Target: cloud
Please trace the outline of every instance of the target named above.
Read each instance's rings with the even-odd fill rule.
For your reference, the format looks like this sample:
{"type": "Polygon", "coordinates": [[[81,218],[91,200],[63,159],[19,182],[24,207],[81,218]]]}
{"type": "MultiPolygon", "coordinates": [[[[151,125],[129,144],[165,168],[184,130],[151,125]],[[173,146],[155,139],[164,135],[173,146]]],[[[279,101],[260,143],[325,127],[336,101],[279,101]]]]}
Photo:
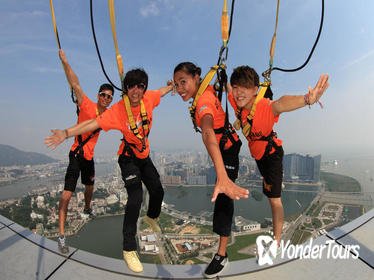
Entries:
{"type": "Polygon", "coordinates": [[[360,57],[351,61],[344,66],[343,65],[342,70],[344,70],[348,68],[365,60],[369,57],[373,55],[374,55],[374,49],[373,49],[369,51],[360,57]]]}
{"type": "Polygon", "coordinates": [[[6,54],[18,52],[32,52],[30,51],[37,52],[57,52],[55,48],[43,47],[29,44],[25,43],[15,43],[17,44],[2,45],[4,46],[0,47],[0,54],[6,54]]]}
{"type": "Polygon", "coordinates": [[[31,18],[40,17],[49,16],[49,14],[43,11],[38,10],[34,10],[32,11],[27,11],[17,12],[9,13],[8,16],[11,19],[15,19],[19,20],[21,18],[31,18]]]}
{"type": "Polygon", "coordinates": [[[63,70],[58,68],[42,67],[35,67],[33,70],[34,72],[45,73],[51,72],[56,73],[62,73],[63,71],[63,70]]]}
{"type": "Polygon", "coordinates": [[[158,7],[156,2],[152,2],[145,6],[140,8],[140,14],[144,17],[152,16],[156,16],[159,15],[160,11],[158,7]]]}

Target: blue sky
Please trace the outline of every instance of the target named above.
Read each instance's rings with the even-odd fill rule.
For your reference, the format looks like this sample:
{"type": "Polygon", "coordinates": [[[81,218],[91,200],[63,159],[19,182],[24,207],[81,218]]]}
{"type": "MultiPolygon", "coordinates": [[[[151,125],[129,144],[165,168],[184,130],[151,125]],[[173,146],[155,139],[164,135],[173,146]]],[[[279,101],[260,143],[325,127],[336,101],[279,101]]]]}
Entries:
{"type": "MultiPolygon", "coordinates": [[[[306,94],[308,84],[313,87],[321,73],[329,73],[331,85],[321,100],[325,107],[322,111],[318,105],[282,115],[275,129],[284,143],[285,153],[296,152],[328,155],[349,154],[365,154],[374,155],[372,125],[374,97],[374,21],[371,13],[374,9],[374,2],[370,0],[350,1],[328,0],[325,4],[325,21],[320,41],[310,62],[303,70],[293,73],[272,72],[273,90],[276,99],[285,94],[306,94]]],[[[1,98],[1,144],[9,144],[26,151],[34,151],[56,155],[66,155],[72,141],[62,145],[54,152],[49,152],[43,144],[43,138],[48,135],[51,128],[66,128],[76,122],[75,109],[69,97],[69,91],[58,56],[58,50],[52,27],[49,2],[44,0],[22,1],[2,0],[0,14],[0,79],[2,87],[1,98]]],[[[149,89],[161,88],[171,76],[175,65],[183,61],[192,61],[199,65],[205,74],[216,61],[221,44],[220,31],[220,17],[223,1],[213,0],[143,0],[139,1],[115,1],[118,44],[124,61],[125,71],[137,67],[143,67],[150,76],[149,89]]],[[[83,89],[90,98],[95,100],[98,86],[106,81],[99,64],[90,30],[89,1],[54,0],[54,8],[62,46],[72,67],[79,77],[83,89]]],[[[235,66],[248,64],[261,73],[267,68],[269,47],[274,28],[276,0],[237,0],[229,48],[228,69],[229,75],[235,66]]],[[[320,21],[321,1],[313,0],[297,1],[281,1],[274,65],[284,68],[294,68],[304,62],[316,37],[320,21]]],[[[166,96],[154,113],[154,123],[150,138],[152,150],[203,149],[201,137],[193,131],[186,104],[177,96],[166,96]]],[[[105,65],[111,79],[119,83],[107,1],[93,0],[96,33],[105,65]]],[[[112,131],[101,135],[97,148],[98,153],[116,153],[122,135],[112,131]]],[[[249,154],[245,144],[242,149],[242,154],[249,154]]],[[[118,102],[120,93],[116,91],[114,102],[118,102]]]]}

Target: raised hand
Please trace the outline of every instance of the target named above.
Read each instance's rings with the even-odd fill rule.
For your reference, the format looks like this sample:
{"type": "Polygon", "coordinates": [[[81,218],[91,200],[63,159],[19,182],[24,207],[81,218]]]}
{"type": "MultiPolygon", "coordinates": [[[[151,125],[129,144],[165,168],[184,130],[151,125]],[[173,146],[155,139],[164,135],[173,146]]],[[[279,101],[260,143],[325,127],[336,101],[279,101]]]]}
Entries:
{"type": "Polygon", "coordinates": [[[242,188],[238,186],[227,177],[228,178],[221,181],[217,180],[211,201],[213,202],[217,199],[218,194],[223,193],[225,194],[232,199],[237,200],[241,198],[248,198],[249,192],[247,189],[242,188]]]}
{"type": "Polygon", "coordinates": [[[67,63],[67,59],[65,53],[61,48],[59,51],[59,55],[60,59],[63,63],[67,63]]]}
{"type": "Polygon", "coordinates": [[[322,74],[319,79],[314,89],[312,89],[309,85],[308,89],[309,89],[308,99],[308,103],[311,105],[315,103],[320,99],[324,92],[328,87],[329,85],[328,78],[328,74],[322,74]]]}
{"type": "Polygon", "coordinates": [[[45,143],[49,149],[50,146],[52,150],[53,150],[66,139],[67,139],[67,134],[66,130],[52,129],[51,132],[53,133],[52,135],[45,138],[45,143]]]}

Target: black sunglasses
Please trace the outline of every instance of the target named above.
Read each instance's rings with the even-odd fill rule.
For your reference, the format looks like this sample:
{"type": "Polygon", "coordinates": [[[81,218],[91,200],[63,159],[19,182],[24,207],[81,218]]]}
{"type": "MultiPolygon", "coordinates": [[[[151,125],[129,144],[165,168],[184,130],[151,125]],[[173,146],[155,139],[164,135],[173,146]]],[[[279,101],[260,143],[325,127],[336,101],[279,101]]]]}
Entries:
{"type": "Polygon", "coordinates": [[[113,96],[104,92],[100,92],[99,95],[104,98],[110,99],[110,101],[113,97],[113,96]]]}
{"type": "Polygon", "coordinates": [[[127,89],[132,89],[136,87],[141,90],[145,90],[146,87],[144,83],[139,83],[141,84],[130,85],[132,86],[127,86],[127,89]]]}

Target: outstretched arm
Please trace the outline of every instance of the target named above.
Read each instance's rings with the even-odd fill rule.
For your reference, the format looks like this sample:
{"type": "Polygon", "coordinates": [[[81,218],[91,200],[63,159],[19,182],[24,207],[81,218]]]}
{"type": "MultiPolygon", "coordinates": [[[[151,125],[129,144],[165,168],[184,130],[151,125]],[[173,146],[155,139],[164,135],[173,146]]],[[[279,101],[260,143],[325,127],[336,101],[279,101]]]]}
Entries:
{"type": "Polygon", "coordinates": [[[78,105],[81,105],[82,101],[83,101],[84,95],[83,91],[80,86],[78,77],[77,76],[73,71],[67,60],[65,53],[61,48],[59,51],[59,56],[61,60],[68,82],[71,86],[73,89],[77,99],[78,105]]]}
{"type": "MultiPolygon", "coordinates": [[[[162,87],[158,90],[161,92],[161,97],[165,96],[167,94],[174,89],[174,85],[172,80],[170,80],[167,82],[167,86],[162,87]]],[[[173,90],[173,94],[174,96],[174,92],[173,90]]]]}
{"type": "Polygon", "coordinates": [[[45,144],[53,150],[60,144],[65,140],[70,137],[76,136],[85,133],[92,131],[93,131],[99,128],[99,125],[96,119],[87,120],[65,130],[53,129],[50,131],[54,134],[45,138],[45,144]]]}
{"type": "Polygon", "coordinates": [[[241,198],[248,198],[248,190],[245,189],[238,186],[233,182],[230,179],[227,174],[217,140],[214,132],[213,125],[213,118],[209,113],[203,117],[201,121],[202,133],[202,138],[208,152],[214,164],[217,176],[217,180],[211,202],[212,201],[213,203],[216,199],[219,193],[225,193],[229,197],[233,199],[238,200],[241,198]]]}
{"type": "Polygon", "coordinates": [[[286,95],[273,102],[272,107],[273,116],[277,116],[284,112],[292,111],[298,109],[307,105],[311,105],[315,103],[320,99],[324,92],[329,86],[328,78],[328,74],[322,74],[319,79],[314,89],[309,86],[309,90],[308,94],[295,96],[286,95]]]}

